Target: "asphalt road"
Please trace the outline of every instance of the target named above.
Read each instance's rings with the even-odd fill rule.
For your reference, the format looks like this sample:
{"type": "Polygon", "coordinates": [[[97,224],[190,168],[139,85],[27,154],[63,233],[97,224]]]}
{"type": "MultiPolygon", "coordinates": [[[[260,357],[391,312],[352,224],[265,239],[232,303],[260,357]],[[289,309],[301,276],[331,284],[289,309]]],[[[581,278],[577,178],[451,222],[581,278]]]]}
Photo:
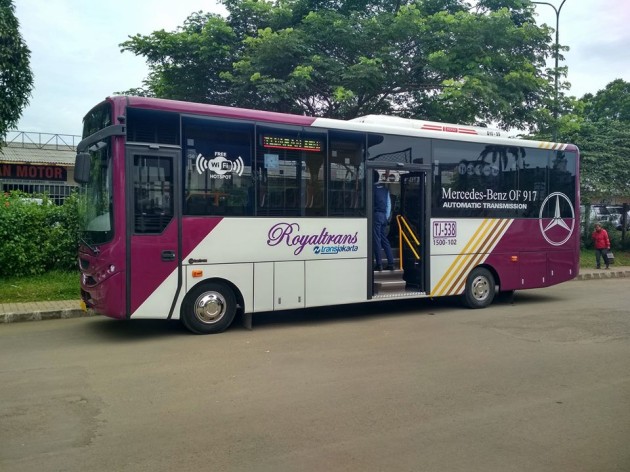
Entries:
{"type": "Polygon", "coordinates": [[[122,322],[98,317],[0,325],[0,471],[281,471],[594,472],[630,471],[630,337],[629,278],[569,282],[556,287],[517,293],[514,304],[504,302],[483,310],[464,310],[451,301],[405,303],[393,302],[317,310],[254,318],[253,332],[237,326],[215,337],[190,335],[176,323],[148,321],[122,322]]]}

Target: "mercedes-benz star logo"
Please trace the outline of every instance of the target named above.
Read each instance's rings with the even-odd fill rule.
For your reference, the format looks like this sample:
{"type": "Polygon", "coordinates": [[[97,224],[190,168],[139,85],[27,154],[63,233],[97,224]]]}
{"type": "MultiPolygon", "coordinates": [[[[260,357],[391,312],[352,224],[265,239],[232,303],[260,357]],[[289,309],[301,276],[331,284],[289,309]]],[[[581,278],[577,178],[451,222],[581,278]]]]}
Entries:
{"type": "Polygon", "coordinates": [[[563,245],[572,235],[575,225],[575,215],[573,205],[567,196],[560,192],[554,192],[547,196],[541,206],[539,216],[539,224],[541,232],[546,241],[555,246],[563,245]],[[542,217],[549,204],[550,208],[553,204],[553,216],[551,219],[542,217]],[[565,200],[572,215],[563,216],[563,213],[568,213],[566,208],[562,211],[561,199],[565,200]]]}

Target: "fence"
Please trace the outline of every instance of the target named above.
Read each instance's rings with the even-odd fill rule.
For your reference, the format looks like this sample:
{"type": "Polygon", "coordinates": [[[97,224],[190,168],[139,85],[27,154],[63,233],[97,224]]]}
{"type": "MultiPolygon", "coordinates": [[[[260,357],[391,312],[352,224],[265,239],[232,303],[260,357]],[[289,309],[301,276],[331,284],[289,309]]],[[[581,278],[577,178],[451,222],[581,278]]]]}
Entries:
{"type": "Polygon", "coordinates": [[[81,136],[71,135],[57,134],[33,132],[15,131],[8,131],[4,140],[6,145],[15,146],[20,146],[25,148],[44,149],[52,149],[70,151],[75,151],[77,146],[81,139],[81,136]]]}

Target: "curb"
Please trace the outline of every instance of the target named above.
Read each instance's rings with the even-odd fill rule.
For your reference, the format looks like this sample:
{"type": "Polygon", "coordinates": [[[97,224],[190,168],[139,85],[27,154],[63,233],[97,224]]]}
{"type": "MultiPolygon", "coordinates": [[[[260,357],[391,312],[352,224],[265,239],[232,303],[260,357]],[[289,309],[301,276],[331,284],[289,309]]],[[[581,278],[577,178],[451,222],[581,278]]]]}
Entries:
{"type": "Polygon", "coordinates": [[[608,270],[600,270],[596,272],[590,272],[578,275],[574,280],[585,280],[596,279],[617,278],[630,277],[630,270],[617,270],[612,269],[608,270]]]}
{"type": "MultiPolygon", "coordinates": [[[[89,317],[100,316],[91,310],[85,311],[79,308],[68,308],[64,309],[44,310],[26,310],[0,313],[0,324],[18,322],[39,321],[57,319],[65,319],[89,317]]],[[[621,269],[600,270],[596,271],[592,270],[583,273],[579,273],[572,281],[615,278],[630,278],[630,269],[625,268],[621,269]]]]}
{"type": "Polygon", "coordinates": [[[67,319],[76,318],[97,316],[96,314],[90,311],[86,312],[80,309],[61,309],[63,310],[42,311],[20,312],[16,312],[0,313],[0,324],[5,323],[48,320],[55,319],[67,319]]]}

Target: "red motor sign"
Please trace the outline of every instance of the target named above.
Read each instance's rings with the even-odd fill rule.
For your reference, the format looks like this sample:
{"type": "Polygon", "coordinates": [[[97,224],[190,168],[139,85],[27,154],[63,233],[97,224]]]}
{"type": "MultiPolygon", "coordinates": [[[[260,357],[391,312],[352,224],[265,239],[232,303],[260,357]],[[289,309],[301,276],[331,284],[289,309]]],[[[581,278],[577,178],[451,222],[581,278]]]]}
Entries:
{"type": "Polygon", "coordinates": [[[39,165],[17,164],[8,164],[4,163],[0,165],[0,178],[5,178],[27,180],[67,181],[67,171],[64,167],[51,165],[39,165]]]}

